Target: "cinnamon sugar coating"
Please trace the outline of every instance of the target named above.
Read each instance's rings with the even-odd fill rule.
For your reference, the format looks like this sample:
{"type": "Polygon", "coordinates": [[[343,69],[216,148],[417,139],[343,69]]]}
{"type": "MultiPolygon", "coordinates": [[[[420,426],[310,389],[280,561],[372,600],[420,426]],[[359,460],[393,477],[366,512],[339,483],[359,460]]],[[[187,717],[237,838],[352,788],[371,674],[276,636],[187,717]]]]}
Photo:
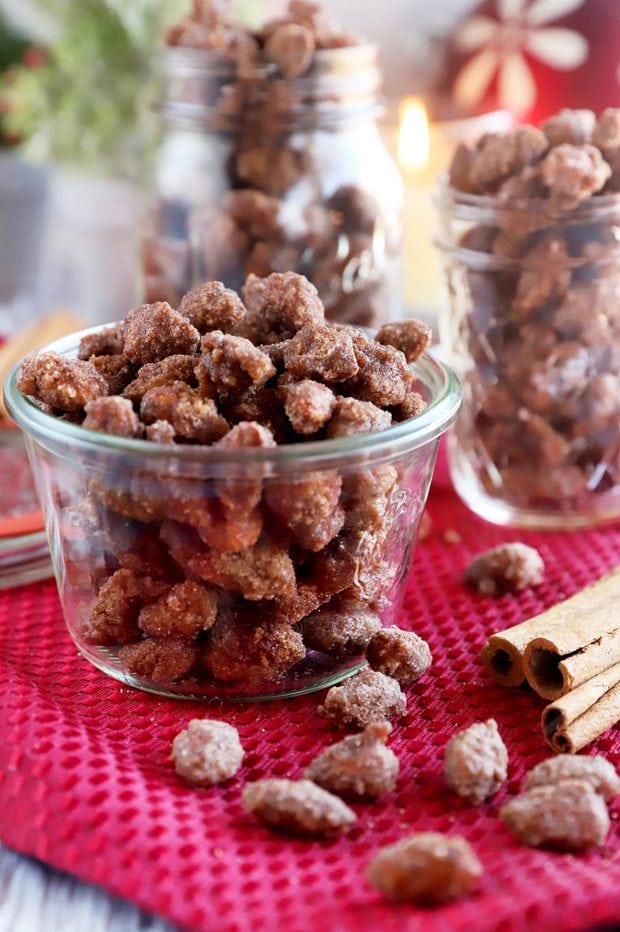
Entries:
{"type": "Polygon", "coordinates": [[[392,346],[403,353],[408,363],[414,362],[429,348],[432,338],[432,331],[426,324],[414,319],[392,323],[382,325],[377,334],[376,339],[379,343],[392,346]]]}
{"type": "Polygon", "coordinates": [[[238,731],[228,723],[209,719],[192,719],[186,728],[177,734],[172,743],[171,756],[176,772],[192,784],[199,787],[210,787],[230,779],[237,773],[243,761],[244,751],[240,741],[238,731]]]}
{"type": "Polygon", "coordinates": [[[329,382],[341,382],[350,379],[358,373],[359,367],[351,336],[346,331],[337,329],[328,325],[306,325],[285,345],[283,356],[286,370],[297,377],[329,382]]]}
{"type": "Polygon", "coordinates": [[[143,640],[123,646],[119,652],[119,661],[123,669],[134,675],[153,682],[163,684],[172,683],[187,676],[198,662],[199,654],[197,646],[184,638],[176,637],[148,637],[143,640]]]}
{"type": "Polygon", "coordinates": [[[323,705],[318,707],[319,713],[341,727],[353,726],[361,729],[375,722],[400,717],[406,712],[406,698],[397,681],[381,673],[365,668],[348,679],[340,686],[335,686],[328,690],[323,705]]]}
{"type": "Polygon", "coordinates": [[[518,541],[499,545],[481,554],[471,562],[465,573],[465,581],[484,595],[494,596],[509,592],[518,592],[525,588],[541,584],[544,573],[544,563],[537,550],[518,541]]]}
{"type": "Polygon", "coordinates": [[[236,293],[218,281],[211,281],[202,284],[192,289],[184,295],[178,307],[178,312],[189,320],[192,325],[202,334],[214,330],[230,334],[243,319],[246,313],[245,307],[236,293]]]}
{"type": "Polygon", "coordinates": [[[210,674],[217,680],[224,682],[270,683],[276,680],[304,658],[306,652],[300,634],[288,624],[268,621],[258,624],[255,615],[252,623],[244,622],[224,612],[218,619],[209,634],[203,653],[203,663],[210,674]]]}
{"type": "Polygon", "coordinates": [[[540,125],[551,146],[557,146],[565,143],[577,146],[590,142],[596,125],[596,116],[593,111],[586,109],[573,109],[565,108],[550,117],[540,125]]]}
{"type": "Polygon", "coordinates": [[[243,800],[245,808],[270,827],[287,832],[314,837],[320,837],[337,835],[347,831],[356,820],[356,814],[340,799],[308,780],[269,779],[248,783],[243,792],[243,800]]]}
{"type": "Polygon", "coordinates": [[[142,608],[138,617],[139,627],[148,635],[160,637],[179,636],[191,639],[197,637],[199,633],[212,627],[216,620],[218,599],[216,592],[191,579],[174,586],[158,599],[142,608]]]}
{"type": "Polygon", "coordinates": [[[601,755],[597,755],[593,757],[580,755],[559,755],[540,762],[528,773],[524,786],[526,792],[538,786],[555,786],[567,780],[577,780],[588,784],[608,802],[620,794],[620,779],[615,768],[612,763],[601,755]]]}
{"type": "Polygon", "coordinates": [[[176,354],[191,355],[198,349],[200,335],[187,319],[173,309],[165,301],[142,305],[129,312],[123,324],[123,353],[134,363],[140,365],[157,361],[176,354]]]}
{"type": "Polygon", "coordinates": [[[250,601],[275,598],[292,594],[295,588],[295,569],[288,553],[279,547],[267,541],[259,542],[255,546],[233,553],[210,551],[192,557],[188,562],[189,569],[200,577],[231,592],[237,592],[250,601]]]}
{"type": "Polygon", "coordinates": [[[340,531],[344,522],[344,513],[339,504],[342,480],[336,471],[304,472],[298,480],[289,483],[273,482],[268,485],[265,498],[268,506],[292,532],[296,540],[303,548],[313,551],[322,550],[340,531]]]}
{"type": "Polygon", "coordinates": [[[86,417],[81,425],[85,428],[123,437],[134,438],[141,438],[144,432],[144,427],[134,410],[131,402],[120,396],[99,397],[89,402],[85,406],[86,417]]]}
{"type": "Polygon", "coordinates": [[[83,360],[89,360],[91,356],[114,356],[122,354],[123,350],[123,341],[122,328],[119,324],[112,327],[108,327],[98,332],[86,335],[80,341],[77,354],[78,359],[83,360]]]}
{"type": "Polygon", "coordinates": [[[386,429],[392,424],[392,417],[390,413],[378,407],[370,401],[362,401],[355,398],[348,397],[338,399],[331,419],[327,427],[326,436],[331,439],[369,433],[386,429]]]}
{"type": "Polygon", "coordinates": [[[605,801],[594,789],[590,783],[582,780],[570,779],[554,785],[537,786],[514,798],[500,809],[499,815],[507,829],[526,845],[537,847],[549,847],[564,851],[580,851],[603,846],[609,829],[610,821],[605,801]]]}
{"type": "Polygon", "coordinates": [[[307,378],[302,381],[285,386],[282,391],[285,400],[284,405],[286,414],[293,428],[298,434],[311,435],[320,431],[330,418],[336,403],[336,397],[331,388],[307,378]]]}
{"type": "Polygon", "coordinates": [[[294,23],[284,23],[275,28],[268,36],[264,49],[266,58],[276,64],[283,77],[288,78],[297,77],[307,71],[314,57],[315,43],[312,31],[307,27],[294,23]]]}
{"type": "Polygon", "coordinates": [[[222,333],[221,331],[213,331],[204,335],[202,339],[202,355],[196,367],[196,373],[202,390],[207,387],[206,394],[210,394],[208,386],[213,386],[220,394],[238,396],[253,388],[260,388],[277,372],[268,356],[245,338],[222,333]]]}
{"type": "Polygon", "coordinates": [[[481,864],[467,841],[460,836],[449,836],[434,832],[419,832],[380,850],[368,867],[367,875],[371,884],[390,898],[409,901],[421,906],[434,906],[465,896],[475,888],[483,871],[481,864]]]}
{"type": "Polygon", "coordinates": [[[485,722],[477,722],[455,735],[447,744],[444,755],[444,774],[447,785],[459,795],[470,800],[473,804],[479,804],[495,793],[506,780],[508,759],[507,750],[499,734],[495,720],[490,719],[485,722]]]}
{"type": "Polygon", "coordinates": [[[341,741],[327,748],[310,762],[304,772],[306,778],[338,796],[355,799],[376,798],[391,791],[395,788],[399,770],[398,757],[385,744],[392,730],[389,722],[383,721],[369,725],[360,734],[347,737],[341,741]]]}
{"type": "Polygon", "coordinates": [[[175,436],[209,445],[227,433],[229,425],[219,413],[215,403],[211,398],[204,398],[196,391],[183,382],[176,382],[169,385],[162,385],[148,390],[143,397],[140,406],[140,416],[147,425],[160,420],[168,421],[174,428],[175,436]]]}
{"type": "Polygon", "coordinates": [[[173,426],[167,421],[159,419],[146,427],[145,432],[146,439],[150,440],[155,443],[170,445],[175,443],[175,431],[173,426]]]}
{"type": "Polygon", "coordinates": [[[108,578],[99,591],[84,627],[84,636],[88,641],[106,645],[130,642],[140,637],[138,618],[140,610],[148,601],[156,599],[166,591],[168,586],[163,582],[125,568],[120,568],[108,578]]]}
{"type": "Polygon", "coordinates": [[[135,372],[135,366],[123,355],[104,355],[100,356],[91,356],[88,361],[93,366],[106,382],[108,395],[123,395],[126,388],[134,378],[135,372]]]}
{"type": "Polygon", "coordinates": [[[373,669],[392,677],[398,681],[403,688],[412,685],[425,673],[432,663],[432,657],[428,643],[413,632],[403,630],[394,625],[374,632],[367,648],[367,657],[369,664],[373,669]]]}
{"type": "Polygon", "coordinates": [[[248,312],[241,329],[242,334],[249,337],[254,343],[273,343],[288,339],[306,327],[320,326],[324,320],[324,309],[315,287],[304,276],[291,272],[273,274],[261,279],[251,273],[242,289],[242,293],[248,312]]]}
{"type": "Polygon", "coordinates": [[[591,145],[574,146],[567,144],[563,144],[550,150],[541,164],[541,176],[550,193],[550,199],[564,210],[570,210],[603,188],[612,174],[610,166],[603,158],[599,149],[591,145]]]}
{"type": "Polygon", "coordinates": [[[381,622],[377,614],[364,603],[340,598],[303,619],[302,634],[307,647],[340,657],[354,656],[364,652],[373,635],[381,628],[381,622]]]}
{"type": "Polygon", "coordinates": [[[29,355],[22,363],[18,384],[19,390],[41,402],[65,412],[79,412],[88,402],[107,394],[107,384],[104,378],[90,362],[68,358],[52,353],[42,353],[29,355]]]}
{"type": "Polygon", "coordinates": [[[184,382],[191,386],[196,384],[194,372],[197,361],[196,356],[175,354],[153,363],[148,363],[140,367],[134,380],[129,383],[123,392],[124,397],[135,403],[139,403],[147,392],[153,388],[172,385],[177,382],[184,382]]]}

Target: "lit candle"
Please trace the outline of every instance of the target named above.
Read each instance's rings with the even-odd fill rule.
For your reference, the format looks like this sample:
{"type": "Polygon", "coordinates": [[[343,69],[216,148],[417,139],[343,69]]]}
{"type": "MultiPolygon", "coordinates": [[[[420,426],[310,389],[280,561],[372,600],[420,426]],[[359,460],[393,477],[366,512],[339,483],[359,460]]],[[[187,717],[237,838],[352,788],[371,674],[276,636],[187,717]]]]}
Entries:
{"type": "Polygon", "coordinates": [[[496,111],[475,117],[430,124],[424,103],[416,97],[407,97],[400,104],[396,144],[396,153],[403,177],[405,193],[404,221],[404,306],[406,313],[420,317],[432,325],[436,322],[441,280],[439,259],[433,244],[438,222],[433,197],[438,176],[448,169],[455,148],[461,142],[472,143],[484,133],[508,130],[513,122],[512,116],[504,111],[496,111]]]}

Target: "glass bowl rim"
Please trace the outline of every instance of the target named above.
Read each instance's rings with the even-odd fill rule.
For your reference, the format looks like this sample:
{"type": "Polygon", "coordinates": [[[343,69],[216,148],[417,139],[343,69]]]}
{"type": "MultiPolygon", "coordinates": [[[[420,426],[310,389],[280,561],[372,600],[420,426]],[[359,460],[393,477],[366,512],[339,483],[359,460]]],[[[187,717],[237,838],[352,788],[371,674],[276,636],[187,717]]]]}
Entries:
{"type": "MultiPolygon", "coordinates": [[[[4,386],[4,400],[10,415],[24,432],[38,440],[70,441],[77,447],[143,456],[152,461],[174,458],[182,462],[200,462],[206,464],[288,463],[305,460],[321,460],[368,452],[378,456],[385,452],[393,454],[396,449],[410,451],[428,444],[444,433],[457,417],[462,401],[462,390],[458,378],[450,368],[427,352],[410,367],[432,393],[427,408],[416,416],[379,431],[347,437],[280,445],[270,448],[246,448],[228,449],[196,444],[159,444],[146,440],[127,438],[90,430],[46,413],[16,387],[22,359],[11,369],[4,386]]],[[[115,324],[111,322],[104,325],[97,325],[69,335],[38,349],[36,353],[53,352],[74,359],[80,339],[115,324]]]]}

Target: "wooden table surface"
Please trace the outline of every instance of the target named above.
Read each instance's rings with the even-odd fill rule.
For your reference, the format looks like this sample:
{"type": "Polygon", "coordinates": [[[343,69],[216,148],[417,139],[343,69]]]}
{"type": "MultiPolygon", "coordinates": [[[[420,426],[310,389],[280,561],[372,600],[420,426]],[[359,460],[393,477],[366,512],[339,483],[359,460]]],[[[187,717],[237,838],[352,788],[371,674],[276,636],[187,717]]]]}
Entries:
{"type": "Polygon", "coordinates": [[[0,932],[172,932],[172,927],[161,921],[148,916],[123,901],[112,898],[99,888],[82,883],[69,875],[52,870],[39,862],[16,854],[0,845],[0,932]]]}

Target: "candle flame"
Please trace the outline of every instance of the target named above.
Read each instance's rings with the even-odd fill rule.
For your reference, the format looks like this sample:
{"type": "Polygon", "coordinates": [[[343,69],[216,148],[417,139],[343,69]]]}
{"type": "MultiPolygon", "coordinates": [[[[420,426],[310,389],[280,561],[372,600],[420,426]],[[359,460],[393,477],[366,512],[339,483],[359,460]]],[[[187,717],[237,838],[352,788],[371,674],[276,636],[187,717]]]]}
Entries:
{"type": "Polygon", "coordinates": [[[428,117],[425,106],[421,100],[412,97],[404,100],[400,108],[400,127],[398,141],[398,157],[401,167],[411,171],[420,170],[428,164],[430,153],[430,141],[428,117]]]}

